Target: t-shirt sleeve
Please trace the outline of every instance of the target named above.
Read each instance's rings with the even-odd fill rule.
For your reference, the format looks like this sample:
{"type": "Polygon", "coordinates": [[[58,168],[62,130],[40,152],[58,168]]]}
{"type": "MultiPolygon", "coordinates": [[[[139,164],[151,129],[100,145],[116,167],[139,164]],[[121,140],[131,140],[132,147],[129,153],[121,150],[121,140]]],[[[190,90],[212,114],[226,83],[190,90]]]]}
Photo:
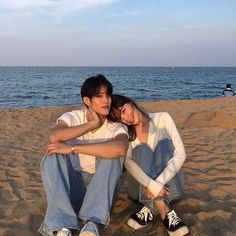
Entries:
{"type": "Polygon", "coordinates": [[[64,121],[67,125],[69,127],[78,126],[76,125],[81,125],[82,123],[82,111],[74,111],[70,112],[67,112],[63,114],[57,119],[57,124],[59,120],[60,120],[64,121]]]}

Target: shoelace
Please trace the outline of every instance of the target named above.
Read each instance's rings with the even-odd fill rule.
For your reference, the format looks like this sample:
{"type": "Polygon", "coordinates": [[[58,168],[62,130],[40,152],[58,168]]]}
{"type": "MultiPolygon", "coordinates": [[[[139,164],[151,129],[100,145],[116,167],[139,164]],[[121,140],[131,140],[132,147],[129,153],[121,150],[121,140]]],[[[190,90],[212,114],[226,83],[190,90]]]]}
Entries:
{"type": "Polygon", "coordinates": [[[167,214],[167,217],[169,221],[169,228],[171,225],[175,226],[182,221],[176,214],[174,210],[173,210],[167,214]]]}
{"type": "Polygon", "coordinates": [[[141,219],[142,220],[144,219],[146,223],[147,221],[148,217],[150,221],[151,220],[153,219],[153,215],[151,211],[146,207],[143,207],[137,214],[136,212],[137,217],[141,219]]]}

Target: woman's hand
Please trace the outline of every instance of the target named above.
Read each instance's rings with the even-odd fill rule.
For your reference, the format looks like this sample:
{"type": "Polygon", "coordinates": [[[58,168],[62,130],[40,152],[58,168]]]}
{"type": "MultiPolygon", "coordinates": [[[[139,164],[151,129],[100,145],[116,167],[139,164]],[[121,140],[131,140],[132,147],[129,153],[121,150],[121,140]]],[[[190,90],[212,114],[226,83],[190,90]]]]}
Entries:
{"type": "Polygon", "coordinates": [[[153,200],[155,199],[155,196],[151,193],[147,187],[144,187],[143,189],[143,193],[148,199],[153,200]]]}
{"type": "Polygon", "coordinates": [[[162,197],[170,195],[170,189],[168,187],[164,186],[159,193],[158,196],[164,196],[162,197]]]}
{"type": "Polygon", "coordinates": [[[68,144],[61,142],[56,142],[58,143],[49,144],[47,145],[46,150],[46,154],[49,155],[53,153],[68,154],[70,154],[72,151],[72,146],[68,144]]]}
{"type": "MultiPolygon", "coordinates": [[[[170,193],[169,187],[168,189],[165,185],[160,191],[158,195],[157,194],[157,198],[159,196],[161,197],[168,196],[170,193]]],[[[144,187],[143,189],[143,193],[148,199],[153,200],[156,198],[149,190],[147,187],[144,187]]]]}

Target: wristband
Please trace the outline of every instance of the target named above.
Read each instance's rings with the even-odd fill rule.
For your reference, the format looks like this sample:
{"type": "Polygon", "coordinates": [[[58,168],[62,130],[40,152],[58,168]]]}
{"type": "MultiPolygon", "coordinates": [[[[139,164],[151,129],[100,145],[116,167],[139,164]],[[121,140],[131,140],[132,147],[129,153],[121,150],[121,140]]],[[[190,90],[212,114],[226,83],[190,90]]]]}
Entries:
{"type": "Polygon", "coordinates": [[[72,154],[75,154],[75,147],[73,145],[71,148],[72,154]]]}

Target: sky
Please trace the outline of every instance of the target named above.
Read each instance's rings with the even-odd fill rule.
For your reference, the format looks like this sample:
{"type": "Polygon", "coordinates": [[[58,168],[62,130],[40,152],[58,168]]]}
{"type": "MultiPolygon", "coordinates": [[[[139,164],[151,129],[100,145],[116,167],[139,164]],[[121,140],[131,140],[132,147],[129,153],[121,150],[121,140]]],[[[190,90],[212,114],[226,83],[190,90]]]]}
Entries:
{"type": "Polygon", "coordinates": [[[236,0],[231,0],[0,0],[0,66],[236,66],[236,0]]]}

